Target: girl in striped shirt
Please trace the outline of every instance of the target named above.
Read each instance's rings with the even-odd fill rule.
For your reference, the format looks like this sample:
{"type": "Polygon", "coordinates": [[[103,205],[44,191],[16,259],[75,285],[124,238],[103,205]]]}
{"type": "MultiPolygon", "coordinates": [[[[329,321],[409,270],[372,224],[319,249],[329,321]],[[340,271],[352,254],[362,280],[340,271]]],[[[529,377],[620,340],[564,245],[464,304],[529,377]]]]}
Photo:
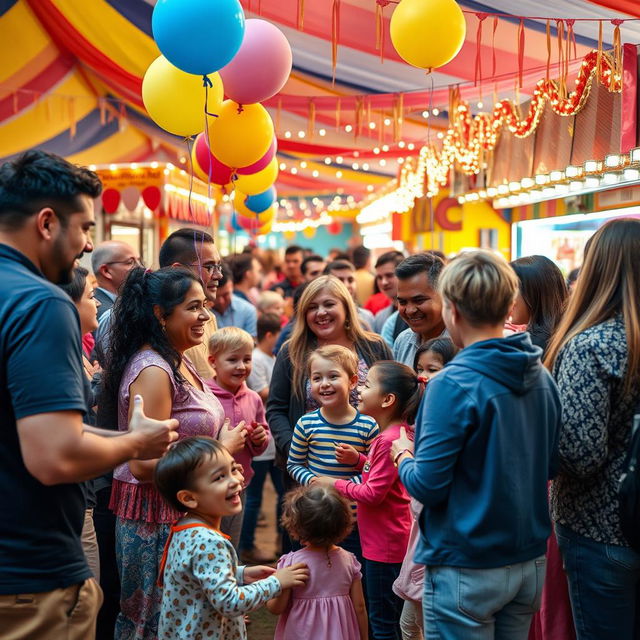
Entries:
{"type": "MultiPolygon", "coordinates": [[[[318,409],[302,416],[295,426],[286,469],[295,481],[303,485],[313,484],[315,477],[324,476],[348,480],[359,474],[356,466],[347,460],[350,449],[343,445],[349,445],[364,456],[380,430],[374,419],[357,411],[349,402],[350,393],[358,383],[358,362],[356,354],[348,348],[338,345],[328,345],[313,351],[309,359],[309,377],[312,396],[319,405],[318,409]]],[[[357,526],[341,545],[361,560],[362,556],[357,526]]]]}

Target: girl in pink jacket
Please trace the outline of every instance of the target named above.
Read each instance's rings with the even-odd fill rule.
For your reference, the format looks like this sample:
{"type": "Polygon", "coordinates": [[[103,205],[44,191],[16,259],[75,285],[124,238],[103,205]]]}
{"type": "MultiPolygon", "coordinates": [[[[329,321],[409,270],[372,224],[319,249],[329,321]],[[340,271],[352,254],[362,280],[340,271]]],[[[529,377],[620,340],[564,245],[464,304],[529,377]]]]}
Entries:
{"type": "Polygon", "coordinates": [[[412,521],[409,505],[409,496],[400,482],[394,462],[390,456],[391,443],[399,437],[401,427],[408,429],[413,422],[422,396],[422,386],[416,375],[408,366],[392,361],[381,361],[372,366],[360,391],[359,411],[374,418],[381,432],[372,442],[367,456],[360,454],[350,445],[336,444],[336,457],[338,461],[355,465],[362,473],[362,483],[325,477],[316,478],[313,482],[326,486],[334,486],[338,492],[357,503],[359,530],[366,570],[365,575],[370,623],[373,639],[394,637],[399,624],[403,602],[392,590],[392,586],[399,574],[406,553],[412,521]]]}

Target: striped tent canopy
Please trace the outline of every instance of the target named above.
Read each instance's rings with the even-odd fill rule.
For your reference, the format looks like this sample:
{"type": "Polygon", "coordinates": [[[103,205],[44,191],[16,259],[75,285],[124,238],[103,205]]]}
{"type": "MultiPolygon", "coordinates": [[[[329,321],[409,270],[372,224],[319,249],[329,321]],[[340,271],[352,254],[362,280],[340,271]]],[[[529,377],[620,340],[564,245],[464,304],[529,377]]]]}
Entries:
{"type": "MultiPolygon", "coordinates": [[[[389,41],[389,22],[395,3],[389,0],[242,0],[247,17],[261,17],[276,24],[285,33],[293,49],[294,71],[281,93],[266,103],[276,124],[281,169],[277,184],[279,195],[299,197],[351,194],[357,198],[395,178],[400,161],[446,127],[449,87],[459,86],[461,95],[475,103],[520,94],[523,100],[546,69],[548,38],[556,43],[560,19],[574,19],[572,55],[578,60],[598,45],[600,19],[603,25],[603,46],[613,45],[611,19],[627,19],[622,25],[623,41],[640,42],[640,23],[628,19],[640,17],[640,4],[634,0],[519,0],[516,7],[511,0],[461,0],[467,22],[467,37],[461,52],[452,62],[429,75],[402,62],[389,41]],[[520,69],[523,76],[523,88],[514,87],[520,69]],[[551,19],[548,37],[546,17],[551,19]],[[398,132],[398,112],[402,122],[398,132]]],[[[151,34],[152,0],[0,0],[0,158],[7,159],[29,148],[44,148],[83,165],[160,160],[187,165],[187,142],[160,130],[147,116],[140,97],[143,73],[159,53],[151,34]]]]}

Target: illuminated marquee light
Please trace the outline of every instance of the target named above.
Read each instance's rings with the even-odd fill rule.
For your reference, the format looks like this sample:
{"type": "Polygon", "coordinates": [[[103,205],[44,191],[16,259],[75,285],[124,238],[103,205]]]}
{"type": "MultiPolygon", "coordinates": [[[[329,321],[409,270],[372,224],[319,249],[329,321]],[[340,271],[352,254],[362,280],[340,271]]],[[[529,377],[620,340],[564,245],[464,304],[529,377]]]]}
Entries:
{"type": "Polygon", "coordinates": [[[480,113],[473,117],[468,103],[461,101],[452,115],[450,126],[444,135],[441,148],[430,146],[422,147],[417,159],[409,159],[401,166],[397,189],[364,206],[358,218],[362,217],[362,222],[378,220],[392,212],[407,212],[413,205],[413,199],[428,195],[435,195],[447,184],[453,165],[466,175],[479,174],[485,156],[495,149],[503,125],[516,137],[525,138],[533,134],[538,125],[547,100],[555,113],[562,116],[574,116],[582,110],[590,93],[595,76],[609,92],[620,92],[622,88],[621,75],[616,70],[612,57],[604,52],[599,58],[597,50],[593,50],[583,58],[576,82],[575,89],[563,98],[556,80],[542,79],[537,83],[525,119],[520,116],[520,106],[513,101],[504,99],[496,104],[492,113],[480,113]],[[600,58],[600,75],[597,67],[600,58]]]}

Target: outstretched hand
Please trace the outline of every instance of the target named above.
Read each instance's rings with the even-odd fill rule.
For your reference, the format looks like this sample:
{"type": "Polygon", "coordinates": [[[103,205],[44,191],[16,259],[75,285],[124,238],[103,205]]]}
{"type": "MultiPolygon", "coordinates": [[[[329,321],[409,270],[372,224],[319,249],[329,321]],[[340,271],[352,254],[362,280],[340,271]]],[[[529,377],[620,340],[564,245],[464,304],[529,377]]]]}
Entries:
{"type": "Polygon", "coordinates": [[[303,586],[309,578],[309,569],[305,563],[297,563],[288,567],[277,570],[274,574],[281,584],[282,589],[303,586]]]}
{"type": "Polygon", "coordinates": [[[264,579],[274,574],[277,570],[273,567],[262,565],[255,566],[245,566],[243,574],[243,579],[245,584],[251,584],[259,580],[264,579]]]}
{"type": "Polygon", "coordinates": [[[174,419],[160,420],[149,418],[144,414],[143,399],[141,395],[135,395],[133,400],[134,404],[132,414],[129,423],[129,433],[135,434],[139,440],[138,450],[135,458],[142,460],[156,459],[162,457],[171,443],[178,439],[177,429],[179,425],[178,421],[174,419]]]}
{"type": "Polygon", "coordinates": [[[234,427],[231,426],[230,418],[226,418],[220,431],[218,438],[219,441],[232,455],[240,451],[244,447],[247,434],[247,430],[245,425],[245,421],[242,421],[234,427]]]}

